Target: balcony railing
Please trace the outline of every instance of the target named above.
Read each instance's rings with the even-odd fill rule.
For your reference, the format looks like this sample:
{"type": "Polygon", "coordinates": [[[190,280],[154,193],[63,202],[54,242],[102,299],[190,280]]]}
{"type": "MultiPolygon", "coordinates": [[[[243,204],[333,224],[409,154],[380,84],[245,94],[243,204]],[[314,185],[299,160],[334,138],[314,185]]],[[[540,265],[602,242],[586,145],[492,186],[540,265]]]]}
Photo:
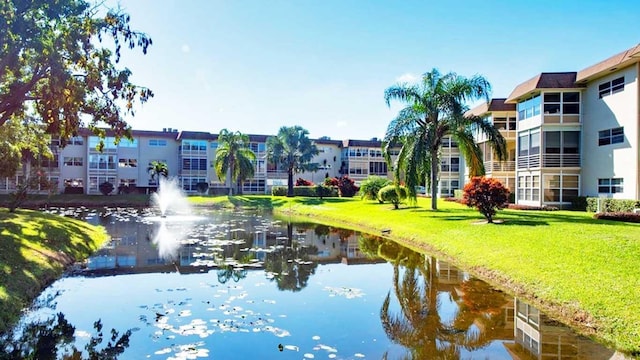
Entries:
{"type": "Polygon", "coordinates": [[[511,172],[515,171],[516,162],[513,160],[508,161],[485,161],[484,164],[485,172],[488,174],[494,172],[511,172]]]}
{"type": "Polygon", "coordinates": [[[580,154],[543,154],[543,167],[580,167],[580,154]]]}
{"type": "Polygon", "coordinates": [[[522,156],[518,156],[517,161],[517,168],[519,169],[532,168],[536,168],[540,167],[540,154],[533,154],[535,155],[522,156]]]}

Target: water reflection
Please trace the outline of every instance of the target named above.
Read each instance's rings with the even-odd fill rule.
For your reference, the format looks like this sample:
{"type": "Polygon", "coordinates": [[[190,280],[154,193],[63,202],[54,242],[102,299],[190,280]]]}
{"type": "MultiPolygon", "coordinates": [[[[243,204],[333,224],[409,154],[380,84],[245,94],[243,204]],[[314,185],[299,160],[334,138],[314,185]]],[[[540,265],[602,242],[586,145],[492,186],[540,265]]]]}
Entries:
{"type": "Polygon", "coordinates": [[[392,290],[387,295],[380,310],[380,318],[386,334],[390,340],[407,348],[406,358],[417,359],[452,359],[465,358],[499,339],[513,359],[609,359],[615,352],[576,334],[568,328],[550,319],[534,307],[518,299],[513,299],[482,281],[472,277],[447,263],[411,250],[389,240],[363,236],[360,240],[360,246],[368,255],[384,257],[393,267],[392,290]],[[389,309],[392,299],[399,305],[399,311],[394,312],[389,309]],[[454,307],[451,316],[444,316],[446,305],[454,307]]]}
{"type": "Polygon", "coordinates": [[[404,247],[392,241],[347,230],[309,223],[300,224],[258,213],[210,212],[202,215],[209,220],[165,223],[144,221],[149,213],[123,209],[104,212],[81,211],[69,213],[107,226],[114,239],[82,269],[52,288],[64,290],[64,313],[76,322],[85,317],[111,319],[121,329],[136,328],[127,358],[163,358],[179,354],[233,358],[331,358],[446,359],[469,358],[512,359],[606,359],[614,355],[612,351],[579,336],[518,299],[514,299],[447,263],[404,247]],[[173,232],[181,239],[173,257],[162,257],[154,240],[159,231],[173,232]],[[103,277],[97,275],[140,273],[140,275],[103,277]],[[106,294],[96,289],[110,289],[106,294]]]}

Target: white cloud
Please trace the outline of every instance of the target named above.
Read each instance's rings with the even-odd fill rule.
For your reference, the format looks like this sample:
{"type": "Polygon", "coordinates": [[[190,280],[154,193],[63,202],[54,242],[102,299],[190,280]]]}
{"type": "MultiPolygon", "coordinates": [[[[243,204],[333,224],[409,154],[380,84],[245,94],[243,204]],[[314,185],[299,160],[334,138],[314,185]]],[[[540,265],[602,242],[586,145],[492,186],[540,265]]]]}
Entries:
{"type": "Polygon", "coordinates": [[[190,52],[190,48],[188,44],[183,44],[181,47],[181,51],[184,53],[188,53],[190,52]]]}
{"type": "Polygon", "coordinates": [[[406,73],[396,78],[396,81],[400,83],[414,83],[418,81],[419,77],[419,76],[410,73],[406,73]]]}

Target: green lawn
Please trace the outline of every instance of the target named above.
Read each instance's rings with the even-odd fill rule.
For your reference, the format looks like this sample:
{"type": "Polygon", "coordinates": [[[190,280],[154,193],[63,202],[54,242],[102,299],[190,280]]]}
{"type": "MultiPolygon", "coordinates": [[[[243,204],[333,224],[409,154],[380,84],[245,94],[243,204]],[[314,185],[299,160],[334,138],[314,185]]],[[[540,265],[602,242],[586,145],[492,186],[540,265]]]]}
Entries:
{"type": "Polygon", "coordinates": [[[106,241],[108,237],[103,228],[91,226],[85,222],[29,210],[18,210],[14,213],[10,213],[5,209],[0,208],[0,334],[18,319],[22,310],[41,292],[43,288],[62,274],[64,267],[76,259],[85,259],[106,241]]]}
{"type": "MultiPolygon", "coordinates": [[[[512,294],[525,298],[530,302],[577,328],[582,333],[594,336],[624,352],[640,354],[640,224],[635,224],[595,220],[590,213],[565,211],[527,211],[505,210],[499,212],[496,219],[503,220],[503,224],[477,224],[484,218],[476,211],[456,203],[440,201],[438,211],[429,210],[428,198],[420,198],[416,207],[403,207],[394,211],[392,205],[357,199],[336,198],[321,200],[313,198],[291,198],[263,196],[231,197],[236,204],[268,204],[276,213],[310,217],[320,222],[348,227],[377,234],[390,229],[390,237],[414,248],[433,253],[491,282],[512,294]]],[[[220,197],[210,201],[220,207],[227,197],[220,197]]]]}

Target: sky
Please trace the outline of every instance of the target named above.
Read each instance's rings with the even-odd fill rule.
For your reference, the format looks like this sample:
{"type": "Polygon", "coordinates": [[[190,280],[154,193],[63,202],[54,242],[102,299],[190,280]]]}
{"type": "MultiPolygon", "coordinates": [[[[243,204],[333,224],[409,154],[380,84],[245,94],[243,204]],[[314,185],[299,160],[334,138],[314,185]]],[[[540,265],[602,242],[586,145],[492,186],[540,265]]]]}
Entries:
{"type": "Polygon", "coordinates": [[[166,128],[217,133],[223,128],[248,134],[275,135],[280,127],[298,125],[308,130],[311,138],[326,136],[336,140],[381,138],[403,104],[394,102],[388,107],[384,99],[384,89],[399,83],[416,80],[422,74],[435,68],[444,73],[452,71],[468,77],[478,74],[486,77],[492,86],[492,97],[507,97],[515,86],[542,72],[578,71],[640,43],[640,0],[590,0],[482,1],[384,0],[121,0],[108,5],[119,6],[130,15],[132,28],[147,33],[154,42],[145,56],[137,49],[124,51],[118,67],[128,67],[133,73],[131,82],[149,87],[156,94],[149,102],[137,107],[135,116],[125,118],[135,130],[160,130],[166,128]]]}

